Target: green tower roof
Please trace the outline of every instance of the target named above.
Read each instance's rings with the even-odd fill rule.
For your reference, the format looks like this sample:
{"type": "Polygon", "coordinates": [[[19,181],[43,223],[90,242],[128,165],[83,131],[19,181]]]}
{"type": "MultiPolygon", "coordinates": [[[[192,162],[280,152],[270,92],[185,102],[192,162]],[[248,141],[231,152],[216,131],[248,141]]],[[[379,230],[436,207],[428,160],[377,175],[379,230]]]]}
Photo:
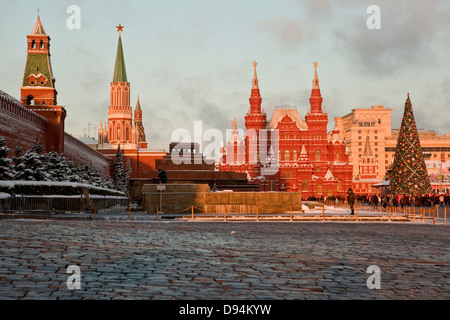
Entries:
{"type": "Polygon", "coordinates": [[[119,36],[116,58],[114,74],[113,78],[113,82],[128,82],[127,79],[123,50],[122,45],[121,36],[119,36]]]}

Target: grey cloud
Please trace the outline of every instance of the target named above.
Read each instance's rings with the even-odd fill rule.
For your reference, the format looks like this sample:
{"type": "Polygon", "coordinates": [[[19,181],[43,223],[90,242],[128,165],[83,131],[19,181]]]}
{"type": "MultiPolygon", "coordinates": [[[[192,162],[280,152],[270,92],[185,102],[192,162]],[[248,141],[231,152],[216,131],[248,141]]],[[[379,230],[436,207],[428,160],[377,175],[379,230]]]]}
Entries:
{"type": "Polygon", "coordinates": [[[355,61],[354,65],[363,70],[376,74],[391,74],[406,66],[423,62],[429,63],[438,60],[437,51],[445,45],[439,41],[439,32],[447,32],[450,26],[448,18],[449,10],[440,5],[444,2],[437,0],[428,1],[414,0],[406,2],[379,1],[381,12],[381,30],[369,30],[366,26],[366,21],[361,18],[367,19],[369,15],[355,15],[346,20],[340,22],[334,32],[337,39],[337,47],[342,54],[346,53],[351,61],[355,61]]]}
{"type": "Polygon", "coordinates": [[[267,35],[269,39],[277,42],[285,46],[290,47],[295,47],[301,43],[310,32],[308,29],[308,24],[302,23],[301,20],[291,18],[285,15],[266,20],[259,23],[258,27],[267,35]]]}
{"type": "Polygon", "coordinates": [[[220,127],[225,119],[230,117],[226,111],[230,107],[220,105],[218,101],[227,101],[218,98],[218,92],[213,92],[211,87],[207,81],[199,77],[190,77],[182,80],[177,87],[176,90],[180,98],[181,103],[186,104],[185,111],[186,109],[185,120],[190,121],[202,120],[205,127],[220,127]]]}

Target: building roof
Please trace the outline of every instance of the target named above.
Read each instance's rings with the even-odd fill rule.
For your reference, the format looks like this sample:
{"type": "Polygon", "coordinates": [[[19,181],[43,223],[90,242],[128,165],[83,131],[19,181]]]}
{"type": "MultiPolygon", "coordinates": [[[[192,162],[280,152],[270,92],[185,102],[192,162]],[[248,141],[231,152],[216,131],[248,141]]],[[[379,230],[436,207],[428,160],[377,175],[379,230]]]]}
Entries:
{"type": "Polygon", "coordinates": [[[288,116],[295,122],[297,127],[301,130],[308,130],[308,127],[306,123],[301,118],[298,112],[296,107],[276,107],[268,125],[268,129],[275,129],[280,121],[287,115],[288,116]]]}
{"type": "Polygon", "coordinates": [[[53,77],[51,65],[49,55],[45,53],[34,53],[32,54],[28,54],[27,57],[24,76],[23,78],[23,82],[22,86],[24,87],[29,86],[29,78],[32,74],[36,75],[41,74],[45,76],[47,80],[45,84],[39,86],[49,87],[53,87],[53,81],[54,77],[53,77]]]}
{"type": "Polygon", "coordinates": [[[139,96],[138,96],[136,105],[135,110],[142,110],[140,104],[139,96]]]}
{"type": "Polygon", "coordinates": [[[39,16],[38,17],[37,21],[33,29],[31,34],[34,35],[46,35],[45,31],[39,16]]]}

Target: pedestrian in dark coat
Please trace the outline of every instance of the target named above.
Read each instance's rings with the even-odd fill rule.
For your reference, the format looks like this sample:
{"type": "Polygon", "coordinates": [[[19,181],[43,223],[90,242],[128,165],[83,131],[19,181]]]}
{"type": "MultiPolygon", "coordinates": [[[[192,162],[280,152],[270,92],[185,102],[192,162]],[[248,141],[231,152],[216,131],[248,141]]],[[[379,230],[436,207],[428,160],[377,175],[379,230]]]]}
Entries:
{"type": "Polygon", "coordinates": [[[354,206],[356,199],[356,195],[351,188],[348,191],[348,195],[347,200],[351,210],[351,215],[354,215],[354,206]]]}

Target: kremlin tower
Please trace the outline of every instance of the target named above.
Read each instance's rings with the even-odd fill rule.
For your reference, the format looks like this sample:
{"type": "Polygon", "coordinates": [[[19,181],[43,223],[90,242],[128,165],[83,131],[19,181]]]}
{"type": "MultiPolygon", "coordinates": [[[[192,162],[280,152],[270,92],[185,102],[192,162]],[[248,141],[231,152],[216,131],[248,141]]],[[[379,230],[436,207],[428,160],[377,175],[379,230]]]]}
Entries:
{"type": "Polygon", "coordinates": [[[110,106],[108,109],[108,141],[113,144],[123,144],[132,142],[132,109],[130,106],[130,84],[127,79],[121,34],[123,30],[123,26],[119,25],[118,28],[119,35],[113,81],[111,82],[110,97],[110,106]]]}
{"type": "Polygon", "coordinates": [[[151,170],[155,170],[155,159],[161,159],[165,154],[165,152],[159,151],[152,151],[147,148],[146,136],[143,124],[143,112],[141,106],[140,100],[138,95],[135,110],[130,105],[130,94],[131,88],[127,76],[121,32],[122,34],[124,26],[120,25],[116,27],[119,34],[112,82],[110,84],[110,105],[108,108],[108,122],[104,124],[100,123],[98,134],[98,151],[111,158],[115,157],[117,150],[121,151],[126,162],[129,158],[133,173],[142,173],[151,170]]]}
{"type": "Polygon", "coordinates": [[[27,37],[27,56],[21,91],[21,104],[31,110],[39,114],[48,120],[47,130],[48,134],[46,141],[46,150],[54,150],[59,153],[64,153],[64,125],[66,114],[65,108],[57,105],[57,92],[55,88],[55,80],[52,69],[50,57],[50,37],[46,34],[39,15],[37,21],[31,33],[27,37]]]}

